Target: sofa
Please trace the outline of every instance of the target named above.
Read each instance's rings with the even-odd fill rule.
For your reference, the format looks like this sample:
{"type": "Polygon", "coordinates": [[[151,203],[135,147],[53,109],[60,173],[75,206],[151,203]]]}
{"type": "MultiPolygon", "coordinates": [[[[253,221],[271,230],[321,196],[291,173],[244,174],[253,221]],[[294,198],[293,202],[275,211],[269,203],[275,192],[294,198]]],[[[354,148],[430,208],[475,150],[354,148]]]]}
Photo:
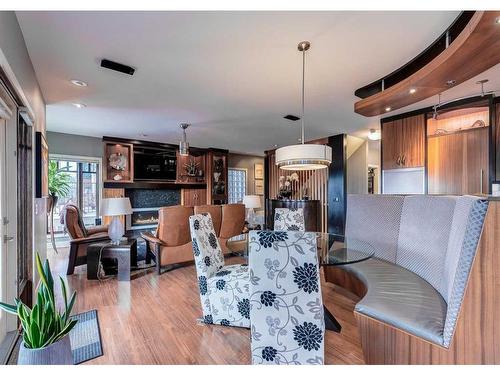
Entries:
{"type": "Polygon", "coordinates": [[[326,280],[350,290],[361,297],[355,308],[365,360],[368,364],[401,364],[462,363],[465,356],[456,352],[469,350],[467,341],[462,339],[467,322],[458,322],[488,207],[488,200],[471,196],[433,196],[348,195],[345,241],[347,247],[359,248],[368,245],[375,253],[374,257],[364,262],[324,269],[326,280]],[[457,327],[461,330],[454,343],[457,327]]]}
{"type": "Polygon", "coordinates": [[[215,231],[224,254],[231,253],[227,246],[227,240],[232,237],[241,234],[245,225],[245,206],[241,204],[227,204],[225,205],[204,205],[191,207],[179,205],[177,206],[163,207],[159,209],[159,221],[157,229],[155,233],[143,232],[140,236],[145,240],[148,247],[155,255],[157,271],[160,275],[165,269],[168,266],[194,261],[189,224],[189,217],[195,214],[210,213],[212,218],[215,231]]]}

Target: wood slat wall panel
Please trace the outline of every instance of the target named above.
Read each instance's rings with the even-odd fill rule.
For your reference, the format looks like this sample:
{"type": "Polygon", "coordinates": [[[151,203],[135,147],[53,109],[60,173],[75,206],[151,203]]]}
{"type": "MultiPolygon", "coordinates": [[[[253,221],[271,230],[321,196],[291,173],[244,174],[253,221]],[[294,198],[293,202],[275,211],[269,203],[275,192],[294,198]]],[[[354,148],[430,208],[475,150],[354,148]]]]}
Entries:
{"type": "MultiPolygon", "coordinates": [[[[294,192],[291,199],[303,199],[303,189],[306,185],[308,189],[309,200],[319,200],[321,205],[321,229],[323,232],[327,232],[327,206],[328,198],[327,194],[328,190],[328,168],[324,168],[316,171],[298,171],[299,181],[293,184],[294,192]]],[[[295,172],[291,171],[280,170],[275,164],[275,154],[270,152],[268,156],[269,164],[269,195],[268,199],[275,199],[279,192],[279,177],[290,175],[295,172]]]]}

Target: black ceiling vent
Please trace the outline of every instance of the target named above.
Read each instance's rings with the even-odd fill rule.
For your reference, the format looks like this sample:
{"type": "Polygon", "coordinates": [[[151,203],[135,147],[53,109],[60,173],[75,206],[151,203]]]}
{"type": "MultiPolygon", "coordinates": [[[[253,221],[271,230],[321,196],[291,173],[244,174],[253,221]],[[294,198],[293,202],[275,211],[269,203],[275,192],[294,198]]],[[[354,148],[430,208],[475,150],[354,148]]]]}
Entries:
{"type": "Polygon", "coordinates": [[[300,119],[301,118],[294,115],[290,114],[287,115],[282,118],[292,121],[296,121],[300,119]]]}
{"type": "Polygon", "coordinates": [[[135,71],[135,69],[129,66],[112,61],[106,59],[102,59],[101,62],[101,67],[102,67],[119,72],[126,74],[133,75],[135,71]]]}

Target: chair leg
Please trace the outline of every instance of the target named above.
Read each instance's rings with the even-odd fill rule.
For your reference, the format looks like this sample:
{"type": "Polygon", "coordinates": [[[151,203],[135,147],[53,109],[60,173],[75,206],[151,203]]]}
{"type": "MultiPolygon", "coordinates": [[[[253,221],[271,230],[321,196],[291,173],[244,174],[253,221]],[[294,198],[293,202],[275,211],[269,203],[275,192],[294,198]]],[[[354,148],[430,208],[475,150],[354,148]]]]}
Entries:
{"type": "Polygon", "coordinates": [[[78,253],[78,244],[71,244],[70,247],[70,251],[69,255],[67,271],[67,275],[71,275],[74,273],[74,269],[76,264],[76,261],[78,253]]]}
{"type": "Polygon", "coordinates": [[[158,243],[155,243],[154,246],[154,252],[156,264],[157,274],[160,275],[162,274],[161,263],[161,251],[160,247],[158,243]]]}

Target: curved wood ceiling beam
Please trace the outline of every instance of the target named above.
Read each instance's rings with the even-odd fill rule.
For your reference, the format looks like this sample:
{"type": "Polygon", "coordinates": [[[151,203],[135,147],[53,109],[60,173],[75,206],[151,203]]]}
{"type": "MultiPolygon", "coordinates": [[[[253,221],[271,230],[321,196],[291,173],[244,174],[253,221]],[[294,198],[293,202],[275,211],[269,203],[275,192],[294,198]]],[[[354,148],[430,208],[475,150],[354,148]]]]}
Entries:
{"type": "Polygon", "coordinates": [[[452,80],[456,81],[455,85],[462,83],[490,68],[500,63],[500,24],[496,23],[496,19],[500,16],[500,11],[477,11],[464,29],[454,41],[440,54],[428,64],[407,78],[383,91],[356,102],[354,106],[354,112],[369,117],[387,113],[386,108],[390,107],[391,111],[407,106],[443,92],[450,88],[445,82],[452,80]],[[410,94],[411,88],[416,89],[416,93],[410,94]]]}

